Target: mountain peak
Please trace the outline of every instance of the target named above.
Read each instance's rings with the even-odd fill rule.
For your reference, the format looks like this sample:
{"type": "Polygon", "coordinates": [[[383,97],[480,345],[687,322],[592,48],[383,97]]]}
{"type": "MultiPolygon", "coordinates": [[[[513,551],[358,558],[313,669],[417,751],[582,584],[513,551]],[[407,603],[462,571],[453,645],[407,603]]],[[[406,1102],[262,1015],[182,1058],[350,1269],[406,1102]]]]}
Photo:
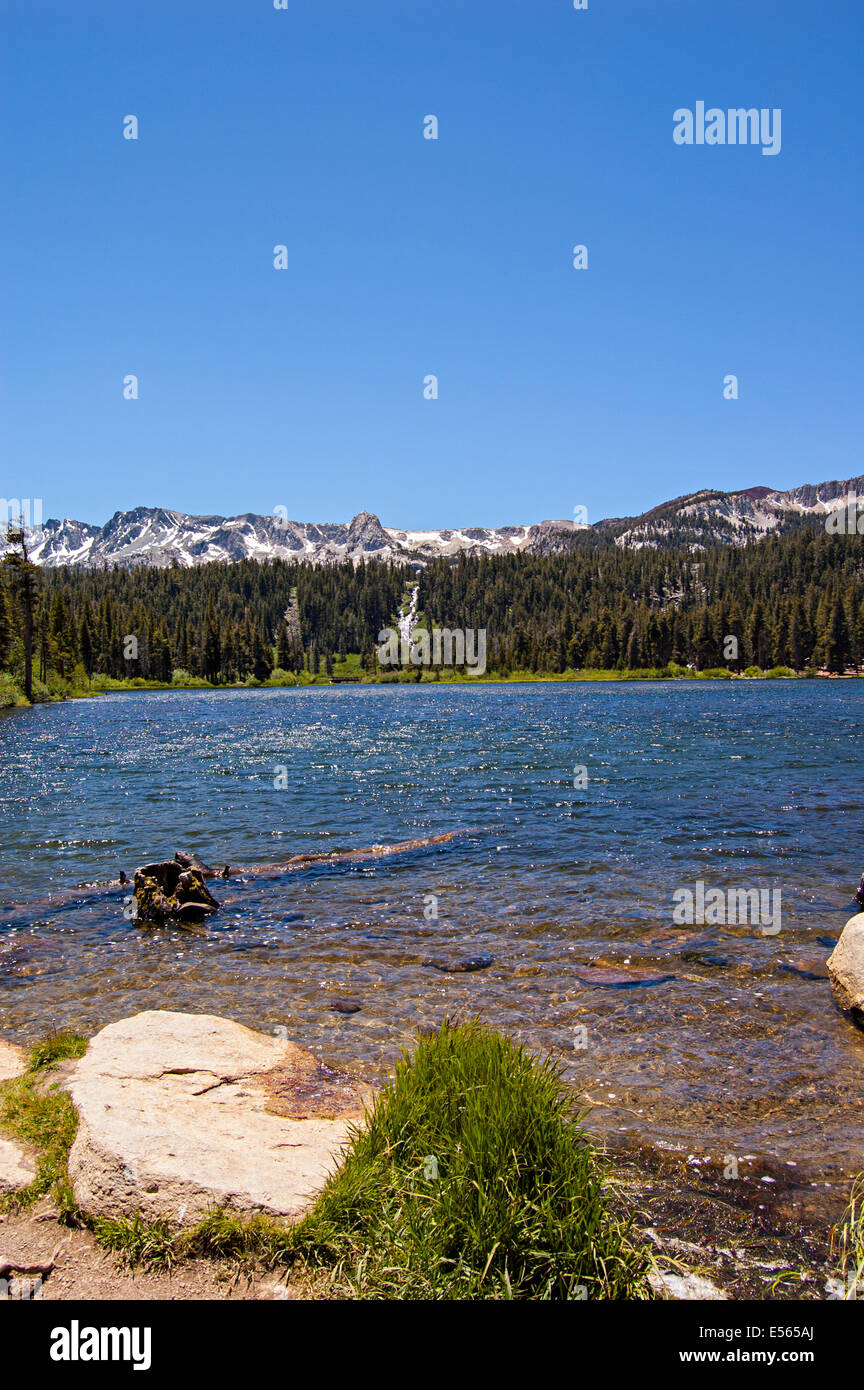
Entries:
{"type": "Polygon", "coordinates": [[[106,565],[195,566],[216,561],[281,559],[316,564],[349,559],[357,563],[369,558],[421,566],[436,558],[452,559],[460,553],[502,555],[524,552],[548,555],[568,550],[578,539],[574,533],[596,537],[599,543],[631,548],[689,547],[694,550],[717,544],[739,546],[800,526],[806,518],[822,518],[864,492],[864,475],[845,480],[802,485],[784,492],[760,486],[729,493],[707,488],[664,502],[639,516],[603,520],[592,526],[562,520],[509,526],[407,531],[384,527],[377,515],[363,509],[347,523],[309,523],[247,513],[236,517],[191,516],[167,509],[140,506],[126,512],[117,511],[103,527],[73,520],[48,521],[34,537],[31,552],[35,562],[45,565],[106,565]]]}

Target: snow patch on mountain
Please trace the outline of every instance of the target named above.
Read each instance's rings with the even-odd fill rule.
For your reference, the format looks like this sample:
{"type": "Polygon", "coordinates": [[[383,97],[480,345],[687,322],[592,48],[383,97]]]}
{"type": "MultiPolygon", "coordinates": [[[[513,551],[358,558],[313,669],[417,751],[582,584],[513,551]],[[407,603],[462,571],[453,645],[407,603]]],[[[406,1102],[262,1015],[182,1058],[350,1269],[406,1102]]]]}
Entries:
{"type": "Polygon", "coordinates": [[[425,563],[440,556],[448,557],[462,552],[500,554],[566,544],[575,527],[571,521],[550,521],[531,526],[425,531],[405,531],[383,527],[378,517],[363,510],[348,523],[306,523],[248,513],[238,517],[192,516],[163,509],[139,507],[127,512],[117,512],[103,528],[71,520],[50,520],[32,536],[32,559],[44,566],[79,565],[95,567],[107,565],[195,566],[215,561],[282,559],[318,563],[348,559],[357,562],[374,559],[425,563]]]}
{"type": "Polygon", "coordinates": [[[786,491],[757,487],[732,493],[703,490],[661,505],[640,517],[602,522],[599,529],[613,532],[616,546],[632,549],[686,545],[695,550],[717,543],[739,546],[791,528],[803,518],[826,516],[864,493],[864,475],[841,481],[835,480],[813,485],[808,484],[786,491]]]}
{"type": "Polygon", "coordinates": [[[195,566],[217,561],[281,559],[314,563],[381,560],[423,565],[435,559],[466,555],[553,554],[569,549],[576,532],[595,531],[625,548],[688,546],[695,551],[711,544],[743,545],[800,525],[803,518],[826,516],[864,493],[864,475],[845,480],[803,485],[784,492],[760,486],[732,493],[705,489],[668,501],[638,517],[604,519],[594,527],[568,520],[551,520],[514,526],[411,530],[384,527],[376,515],[363,510],[348,523],[309,523],[249,513],[234,517],[193,516],[160,508],[139,507],[116,514],[102,527],[72,520],[49,520],[31,535],[32,559],[43,566],[195,566]]]}

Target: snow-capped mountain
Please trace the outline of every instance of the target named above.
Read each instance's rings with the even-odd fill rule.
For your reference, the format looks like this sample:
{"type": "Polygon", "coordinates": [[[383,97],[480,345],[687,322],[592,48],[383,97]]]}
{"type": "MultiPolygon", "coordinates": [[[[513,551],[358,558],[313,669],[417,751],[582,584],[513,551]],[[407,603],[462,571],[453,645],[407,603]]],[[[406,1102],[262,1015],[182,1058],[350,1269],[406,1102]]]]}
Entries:
{"type": "Polygon", "coordinates": [[[275,516],[247,514],[238,517],[192,516],[157,508],[140,507],[128,512],[117,512],[104,527],[68,520],[49,520],[32,537],[31,556],[37,563],[48,566],[73,565],[95,566],[120,565],[193,566],[215,561],[280,558],[318,563],[341,560],[382,559],[424,563],[435,557],[459,554],[538,552],[567,543],[577,525],[570,521],[547,521],[534,525],[459,530],[407,531],[384,528],[376,515],[363,511],[347,523],[302,523],[275,516]]]}
{"type": "Polygon", "coordinates": [[[701,491],[671,500],[635,518],[608,519],[597,524],[597,531],[612,537],[617,545],[625,548],[688,546],[695,549],[714,544],[743,545],[768,535],[790,531],[807,518],[823,518],[858,498],[864,499],[864,475],[848,479],[801,485],[785,492],[758,486],[738,492],[701,491]]]}
{"type": "Polygon", "coordinates": [[[390,559],[423,565],[433,558],[470,554],[556,553],[567,549],[581,531],[626,548],[688,546],[695,549],[714,544],[740,545],[797,527],[808,518],[822,518],[864,494],[864,475],[845,480],[803,485],[784,492],[760,486],[733,493],[705,490],[671,500],[637,517],[603,519],[593,527],[563,519],[494,528],[473,527],[441,530],[403,530],[384,527],[377,516],[364,510],[347,523],[309,523],[249,513],[236,517],[192,516],[159,508],[140,507],[116,514],[102,527],[72,520],[49,520],[31,535],[31,555],[40,565],[198,565],[220,560],[283,558],[318,563],[341,560],[390,559]]]}

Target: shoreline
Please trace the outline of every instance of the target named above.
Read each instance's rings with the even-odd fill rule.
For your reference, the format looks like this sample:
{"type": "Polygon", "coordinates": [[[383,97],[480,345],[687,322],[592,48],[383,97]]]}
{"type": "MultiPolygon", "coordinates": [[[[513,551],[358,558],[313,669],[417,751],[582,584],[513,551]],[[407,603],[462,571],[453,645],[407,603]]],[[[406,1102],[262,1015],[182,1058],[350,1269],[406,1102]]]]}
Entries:
{"type": "Polygon", "coordinates": [[[783,681],[864,681],[864,673],[813,671],[773,674],[767,671],[756,676],[730,672],[721,674],[698,672],[675,675],[626,670],[587,670],[559,673],[515,673],[511,675],[485,674],[481,676],[457,675],[439,679],[401,679],[366,677],[360,679],[320,676],[301,681],[215,684],[203,681],[186,684],[150,681],[140,678],[127,682],[112,682],[102,687],[67,691],[29,702],[22,698],[14,703],[0,705],[0,716],[44,705],[99,698],[113,694],[265,692],[350,687],[417,687],[441,689],[456,686],[494,687],[545,684],[640,684],[673,685],[704,683],[719,685],[743,682],[750,684],[783,681]]]}
{"type": "MultiPolygon", "coordinates": [[[[648,1252],[650,1287],[640,1297],[680,1300],[821,1300],[837,1297],[837,1253],[831,1242],[847,1208],[849,1183],[837,1184],[830,1195],[811,1193],[807,1174],[765,1188],[761,1167],[745,1177],[726,1180],[721,1172],[691,1167],[685,1150],[675,1154],[645,1143],[615,1144],[592,1132],[589,1122],[584,1129],[604,1176],[603,1185],[611,1210],[627,1223],[633,1239],[648,1252]]],[[[19,1203],[9,1193],[3,1215],[5,1247],[24,1263],[35,1263],[66,1229],[65,1255],[56,1268],[49,1262],[44,1296],[59,1300],[105,1297],[106,1255],[114,1254],[128,1297],[144,1299],[212,1297],[221,1277],[232,1276],[237,1298],[256,1299],[272,1297],[329,1298],[333,1293],[309,1277],[310,1271],[270,1262],[260,1237],[273,1222],[290,1224],[306,1212],[281,1217],[252,1201],[247,1210],[226,1207],[224,1214],[238,1237],[245,1228],[250,1237],[246,1253],[212,1244],[196,1249],[195,1220],[178,1217],[151,1225],[165,1249],[176,1248],[177,1257],[163,1267],[129,1244],[130,1232],[106,1210],[104,1221],[98,1213],[106,1192],[98,1187],[95,1209],[87,1165],[77,1153],[81,1144],[90,1145],[91,1110],[102,1091],[77,1084],[74,1058],[92,1054],[104,1039],[113,1032],[151,1020],[184,1020],[194,1027],[215,1025],[276,1052],[282,1046],[304,1056],[294,1043],[278,1044],[220,1016],[156,1013],[129,1018],[71,1047],[57,1047],[65,1035],[41,1044],[48,1068],[36,1091],[46,1097],[62,1092],[78,1113],[76,1146],[58,1156],[56,1191],[53,1184],[19,1203]],[[61,1202],[57,1199],[71,1178],[78,1184],[61,1202]],[[274,1277],[284,1286],[284,1293],[267,1292],[274,1277]]],[[[208,1180],[189,1157],[196,1149],[186,1146],[187,1164],[167,1168],[158,1183],[169,1194],[176,1179],[206,1188],[208,1180]]],[[[154,1077],[147,1085],[160,1086],[159,1068],[164,1062],[164,1040],[156,1045],[142,1074],[154,1077]]],[[[140,1106],[142,1124],[148,1092],[132,1099],[126,1119],[131,1143],[140,1106]]],[[[295,1115],[291,1102],[274,1100],[267,1123],[279,1124],[278,1115],[295,1115]]],[[[201,1102],[175,1095],[178,1123],[201,1102]]],[[[20,1052],[21,1062],[0,1077],[14,1088],[26,1055],[20,1052]]],[[[23,1145],[33,1164],[40,1164],[40,1145],[32,1141],[23,1145]]],[[[150,1229],[145,1208],[138,1240],[150,1229]]],[[[198,1226],[203,1230],[214,1217],[210,1207],[198,1226]]],[[[15,1128],[8,1116],[4,1130],[15,1141],[15,1128]]],[[[304,1104],[302,1125],[315,1123],[304,1104]]],[[[125,1179],[138,1179],[134,1162],[125,1179]]],[[[255,1086],[254,1068],[244,1085],[255,1086]]],[[[337,1074],[358,1081],[353,1071],[337,1074]]],[[[298,1081],[292,1073],[288,1096],[298,1081]]]]}

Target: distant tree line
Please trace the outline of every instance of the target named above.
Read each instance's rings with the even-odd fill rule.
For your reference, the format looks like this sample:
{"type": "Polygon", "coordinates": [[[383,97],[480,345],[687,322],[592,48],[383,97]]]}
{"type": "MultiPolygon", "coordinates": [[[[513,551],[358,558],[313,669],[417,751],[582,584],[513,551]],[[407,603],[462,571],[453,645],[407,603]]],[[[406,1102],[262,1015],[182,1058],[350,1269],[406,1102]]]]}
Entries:
{"type": "Polygon", "coordinates": [[[568,668],[638,669],[691,664],[698,669],[789,666],[799,671],[811,666],[837,673],[864,666],[864,537],[830,535],[817,524],[737,549],[720,545],[705,550],[630,550],[586,536],[563,555],[463,558],[453,565],[439,559],[425,570],[420,582],[421,607],[438,621],[465,628],[486,627],[489,666],[503,673],[516,670],[561,672],[568,668]],[[730,662],[723,651],[729,636],[737,638],[739,657],[730,662]]]}
{"type": "Polygon", "coordinates": [[[864,537],[830,535],[816,525],[741,548],[630,550],[593,534],[580,535],[564,553],[439,559],[418,573],[411,566],[373,562],[312,565],[282,561],[214,563],[194,568],[37,568],[28,557],[26,532],[10,528],[0,574],[0,666],[22,683],[72,680],[76,674],[169,681],[177,669],[218,684],[267,678],[275,667],[288,671],[332,671],[334,661],[359,652],[367,672],[374,673],[379,631],[392,625],[410,587],[419,583],[419,609],[427,626],[486,629],[489,670],[551,672],[582,668],[639,669],[665,666],[826,668],[833,673],[864,666],[864,537]],[[738,658],[728,659],[727,638],[738,641],[738,658]]]}
{"type": "Polygon", "coordinates": [[[30,611],[33,671],[45,683],[52,673],[67,681],[77,668],[119,679],[139,677],[168,682],[177,668],[215,683],[231,683],[253,677],[264,681],[273,669],[318,671],[348,653],[373,652],[377,635],[398,608],[413,570],[376,562],[315,567],[278,561],[214,563],[199,567],[85,569],[64,567],[40,570],[27,559],[24,533],[10,531],[0,587],[0,667],[23,677],[27,644],[26,613],[30,611]]]}

